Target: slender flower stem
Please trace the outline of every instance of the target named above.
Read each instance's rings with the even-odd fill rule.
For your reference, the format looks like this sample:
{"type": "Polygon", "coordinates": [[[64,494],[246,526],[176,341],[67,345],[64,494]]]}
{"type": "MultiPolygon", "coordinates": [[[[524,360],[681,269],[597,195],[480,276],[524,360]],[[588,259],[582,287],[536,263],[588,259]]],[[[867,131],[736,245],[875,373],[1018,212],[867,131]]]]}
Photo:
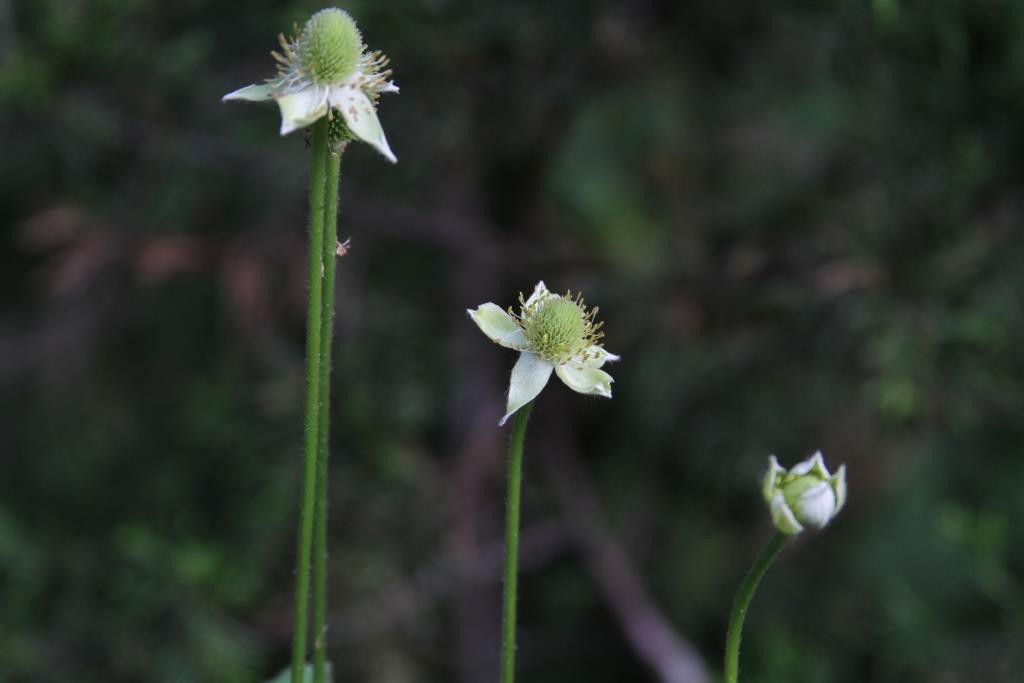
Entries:
{"type": "Polygon", "coordinates": [[[725,683],[738,683],[740,643],[744,621],[753,595],[766,572],[789,540],[789,536],[775,531],[754,562],[744,580],[736,597],[729,622],[726,645],[725,666],[725,683]]]}
{"type": "Polygon", "coordinates": [[[306,391],[304,457],[304,478],[301,501],[296,564],[296,579],[291,676],[292,683],[301,683],[305,664],[308,609],[310,562],[316,482],[320,388],[320,355],[322,316],[323,229],[324,209],[324,175],[327,150],[327,119],[322,117],[312,128],[309,200],[309,220],[310,224],[308,270],[308,299],[306,353],[306,391]]]}
{"type": "Polygon", "coordinates": [[[318,467],[314,518],[313,577],[313,683],[325,683],[326,665],[327,543],[327,518],[331,358],[333,335],[338,197],[341,154],[340,149],[337,153],[330,151],[327,156],[326,169],[323,245],[324,273],[322,289],[322,324],[321,328],[318,435],[318,467]]]}
{"type": "Polygon", "coordinates": [[[518,556],[520,508],[523,450],[527,422],[533,405],[532,401],[523,407],[516,413],[510,436],[508,452],[508,468],[505,545],[501,683],[514,683],[515,674],[518,556]]]}

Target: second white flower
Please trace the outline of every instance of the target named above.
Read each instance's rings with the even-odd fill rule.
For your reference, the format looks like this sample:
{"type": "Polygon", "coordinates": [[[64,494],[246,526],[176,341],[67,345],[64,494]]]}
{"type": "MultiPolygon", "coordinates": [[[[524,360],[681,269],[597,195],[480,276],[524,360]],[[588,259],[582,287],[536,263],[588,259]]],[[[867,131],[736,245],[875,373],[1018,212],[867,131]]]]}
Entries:
{"type": "Polygon", "coordinates": [[[619,356],[607,352],[600,343],[602,323],[595,322],[597,309],[588,310],[581,296],[551,294],[541,280],[527,300],[520,296],[520,311],[516,315],[511,308],[507,311],[490,302],[466,311],[484,334],[497,344],[520,352],[520,356],[512,370],[506,412],[498,424],[504,424],[510,416],[538,396],[553,372],[570,388],[580,393],[611,398],[613,377],[600,368],[607,362],[619,360],[619,356]]]}

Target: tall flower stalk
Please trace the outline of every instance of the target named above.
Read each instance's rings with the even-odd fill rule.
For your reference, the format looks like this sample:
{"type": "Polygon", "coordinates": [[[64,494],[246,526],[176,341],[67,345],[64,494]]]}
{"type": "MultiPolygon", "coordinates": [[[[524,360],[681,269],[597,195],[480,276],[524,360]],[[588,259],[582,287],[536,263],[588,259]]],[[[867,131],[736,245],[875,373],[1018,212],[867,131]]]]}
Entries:
{"type": "Polygon", "coordinates": [[[753,597],[763,577],[792,537],[801,533],[807,528],[823,529],[836,516],[845,504],[847,495],[845,464],[834,475],[830,474],[820,451],[788,470],[780,466],[774,455],[770,457],[768,471],[763,480],[762,493],[771,515],[776,530],[755,560],[743,581],[734,602],[727,631],[724,670],[724,683],[738,683],[740,647],[744,623],[753,597]]]}
{"type": "Polygon", "coordinates": [[[514,416],[509,442],[508,456],[501,664],[501,683],[513,683],[515,679],[519,533],[522,469],[526,425],[535,400],[554,373],[570,388],[579,393],[611,398],[612,377],[600,368],[606,363],[620,358],[606,351],[602,344],[602,324],[595,320],[598,309],[588,309],[581,295],[553,295],[541,281],[528,298],[519,297],[520,311],[504,310],[491,302],[466,311],[484,334],[497,344],[518,351],[520,355],[512,371],[505,414],[499,422],[500,426],[514,416]]]}
{"type": "Polygon", "coordinates": [[[292,683],[300,683],[305,665],[308,616],[309,583],[315,497],[317,486],[317,466],[320,437],[321,367],[322,361],[321,348],[323,340],[323,287],[322,282],[324,247],[323,240],[325,183],[324,179],[327,154],[327,120],[321,120],[314,125],[311,140],[311,160],[309,197],[310,227],[308,258],[308,276],[309,280],[307,314],[306,351],[306,383],[304,461],[304,472],[298,532],[292,654],[292,683]]]}
{"type": "Polygon", "coordinates": [[[747,574],[735,599],[730,617],[727,635],[724,672],[725,670],[725,683],[737,683],[739,674],[739,657],[743,625],[753,596],[763,577],[788,542],[789,536],[777,530],[759,554],[747,574]]]}
{"type": "Polygon", "coordinates": [[[336,229],[341,153],[350,141],[364,141],[393,163],[397,162],[375,112],[380,94],[399,92],[386,67],[389,60],[379,52],[369,52],[353,19],[341,9],[331,8],[315,13],[295,37],[280,37],[281,51],[272,53],[278,64],[276,75],[259,84],[250,85],[223,96],[225,100],[259,101],[274,100],[281,110],[281,135],[311,126],[310,144],[309,237],[304,464],[297,539],[296,578],[291,675],[292,683],[305,680],[311,568],[314,635],[312,677],[315,683],[327,681],[330,667],[326,657],[327,515],[331,353],[333,332],[336,229]]]}
{"type": "Polygon", "coordinates": [[[314,683],[324,683],[327,675],[326,649],[327,631],[326,609],[327,601],[327,532],[330,384],[334,313],[338,198],[341,155],[346,144],[329,133],[328,143],[333,148],[328,151],[326,162],[324,221],[322,248],[324,268],[322,283],[321,308],[322,314],[319,371],[319,396],[316,498],[314,507],[313,570],[313,625],[314,683]]]}
{"type": "Polygon", "coordinates": [[[527,404],[516,413],[509,441],[507,464],[507,481],[505,535],[505,556],[502,613],[502,634],[501,679],[502,683],[511,683],[515,678],[515,644],[516,640],[519,531],[523,452],[527,422],[533,406],[532,402],[527,404]]]}

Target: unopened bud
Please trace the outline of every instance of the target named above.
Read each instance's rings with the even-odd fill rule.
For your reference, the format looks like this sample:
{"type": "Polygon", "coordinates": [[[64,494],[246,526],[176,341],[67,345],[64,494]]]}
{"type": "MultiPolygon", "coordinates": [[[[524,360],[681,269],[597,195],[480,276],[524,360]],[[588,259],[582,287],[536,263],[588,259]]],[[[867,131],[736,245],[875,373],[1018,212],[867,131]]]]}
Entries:
{"type": "Polygon", "coordinates": [[[834,475],[829,474],[820,451],[789,470],[780,466],[774,455],[770,457],[769,469],[763,483],[763,496],[769,507],[775,527],[787,535],[796,535],[808,527],[821,529],[835,517],[845,504],[847,491],[845,464],[834,475]]]}

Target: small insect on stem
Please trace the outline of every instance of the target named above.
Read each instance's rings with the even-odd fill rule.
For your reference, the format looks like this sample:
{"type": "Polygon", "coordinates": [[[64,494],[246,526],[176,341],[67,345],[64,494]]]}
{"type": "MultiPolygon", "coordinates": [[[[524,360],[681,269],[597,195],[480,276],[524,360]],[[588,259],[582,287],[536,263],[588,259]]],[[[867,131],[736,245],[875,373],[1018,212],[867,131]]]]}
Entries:
{"type": "Polygon", "coordinates": [[[351,242],[351,238],[347,238],[344,242],[337,242],[336,249],[336,256],[341,257],[345,256],[349,251],[351,242]]]}

